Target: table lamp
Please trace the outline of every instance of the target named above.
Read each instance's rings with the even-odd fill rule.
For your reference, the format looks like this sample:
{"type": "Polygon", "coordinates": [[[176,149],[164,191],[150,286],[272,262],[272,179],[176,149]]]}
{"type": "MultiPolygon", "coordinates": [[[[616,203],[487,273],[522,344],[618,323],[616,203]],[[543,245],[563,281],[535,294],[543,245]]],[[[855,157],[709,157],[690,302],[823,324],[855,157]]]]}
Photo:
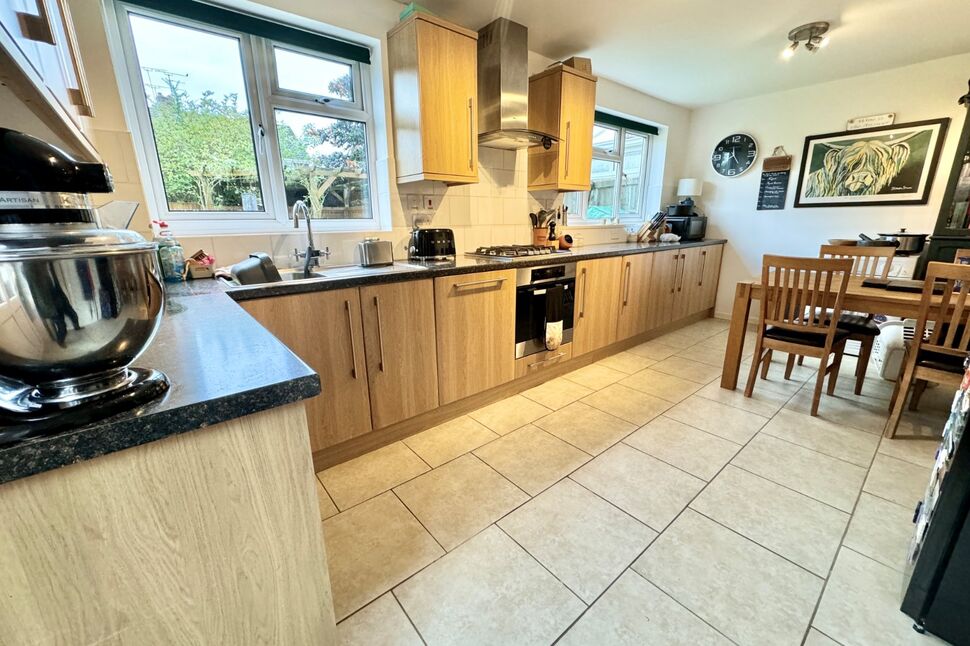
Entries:
{"type": "Polygon", "coordinates": [[[681,205],[693,207],[694,203],[693,197],[702,196],[702,190],[703,182],[696,178],[685,178],[679,180],[677,194],[684,198],[680,203],[681,205]]]}

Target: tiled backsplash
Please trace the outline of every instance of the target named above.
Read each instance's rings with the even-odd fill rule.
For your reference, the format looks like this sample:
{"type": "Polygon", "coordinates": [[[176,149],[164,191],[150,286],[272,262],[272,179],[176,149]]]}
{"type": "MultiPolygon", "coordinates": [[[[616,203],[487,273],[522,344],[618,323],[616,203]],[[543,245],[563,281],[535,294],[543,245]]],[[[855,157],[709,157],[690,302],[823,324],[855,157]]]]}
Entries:
{"type": "MultiPolygon", "coordinates": [[[[481,147],[479,151],[479,180],[477,184],[449,187],[439,182],[419,182],[392,187],[390,198],[392,213],[392,231],[338,233],[314,232],[317,247],[330,247],[331,255],[326,265],[354,264],[356,244],[364,237],[377,237],[393,242],[395,260],[407,260],[406,246],[414,213],[409,207],[409,196],[415,196],[434,195],[434,208],[429,221],[427,212],[417,211],[422,226],[449,228],[454,231],[457,251],[463,253],[484,245],[501,244],[527,244],[531,242],[531,227],[528,214],[542,208],[551,208],[561,203],[561,197],[553,193],[529,194],[526,182],[527,150],[510,151],[481,147]]],[[[220,267],[238,262],[254,251],[268,251],[279,266],[294,266],[293,250],[306,246],[305,230],[301,229],[285,235],[232,235],[179,238],[188,255],[201,248],[214,255],[220,267]]],[[[625,239],[623,227],[605,226],[571,230],[577,244],[584,245],[613,242],[625,239]]]]}

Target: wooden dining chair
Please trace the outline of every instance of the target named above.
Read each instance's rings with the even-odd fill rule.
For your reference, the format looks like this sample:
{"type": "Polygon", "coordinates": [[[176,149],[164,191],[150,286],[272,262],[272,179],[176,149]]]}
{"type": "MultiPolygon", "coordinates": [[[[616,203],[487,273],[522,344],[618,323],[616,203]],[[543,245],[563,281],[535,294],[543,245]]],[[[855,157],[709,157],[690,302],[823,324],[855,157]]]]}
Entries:
{"type": "Polygon", "coordinates": [[[764,255],[761,282],[763,288],[755,351],[744,394],[751,398],[759,370],[762,378],[766,380],[773,350],[789,353],[786,379],[797,354],[820,358],[820,367],[816,380],[811,409],[811,416],[817,416],[824,380],[828,374],[828,394],[834,392],[845,343],[850,334],[837,326],[842,310],[842,304],[854,262],[849,259],[826,259],[802,258],[764,255]],[[832,365],[828,364],[829,356],[835,356],[832,365]]]}
{"type": "MultiPolygon", "coordinates": [[[[895,247],[870,247],[835,245],[821,245],[819,258],[841,258],[853,260],[851,276],[859,279],[872,278],[887,279],[895,252],[895,247]]],[[[860,342],[860,348],[855,375],[856,380],[854,389],[855,395],[861,395],[871,354],[875,339],[879,334],[879,328],[873,319],[875,314],[858,312],[843,312],[838,321],[838,327],[849,332],[849,339],[860,342]]],[[[798,363],[801,365],[801,356],[798,363]]]]}
{"type": "Polygon", "coordinates": [[[964,375],[963,365],[970,347],[970,326],[966,323],[970,311],[970,265],[951,263],[929,262],[913,337],[906,350],[901,377],[896,383],[890,403],[890,414],[885,427],[885,436],[891,438],[895,436],[905,402],[912,388],[911,410],[917,408],[920,396],[929,381],[958,388],[964,375]]]}

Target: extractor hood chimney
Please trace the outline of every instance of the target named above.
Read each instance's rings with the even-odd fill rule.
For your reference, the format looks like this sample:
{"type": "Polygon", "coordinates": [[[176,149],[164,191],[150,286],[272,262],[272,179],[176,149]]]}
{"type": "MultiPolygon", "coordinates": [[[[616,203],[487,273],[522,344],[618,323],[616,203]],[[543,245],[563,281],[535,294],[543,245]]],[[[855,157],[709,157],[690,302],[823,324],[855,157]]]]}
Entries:
{"type": "Polygon", "coordinates": [[[551,134],[528,130],[528,37],[527,28],[506,18],[498,18],[479,30],[478,57],[479,145],[493,148],[516,149],[539,145],[548,149],[557,138],[551,134]]]}

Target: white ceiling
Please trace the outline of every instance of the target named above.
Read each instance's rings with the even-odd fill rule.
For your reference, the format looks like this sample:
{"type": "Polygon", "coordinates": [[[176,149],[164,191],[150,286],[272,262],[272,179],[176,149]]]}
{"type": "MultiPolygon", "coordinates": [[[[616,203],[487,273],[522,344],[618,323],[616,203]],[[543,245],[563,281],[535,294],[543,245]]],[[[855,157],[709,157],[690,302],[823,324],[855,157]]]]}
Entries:
{"type": "Polygon", "coordinates": [[[421,0],[422,4],[445,18],[476,30],[498,16],[508,17],[529,27],[529,49],[556,60],[576,55],[591,57],[595,73],[673,103],[693,107],[863,74],[970,51],[970,0],[598,0],[421,0]],[[791,60],[782,60],[780,53],[787,43],[787,31],[800,24],[822,20],[832,22],[830,46],[813,55],[801,48],[791,60]]]}

